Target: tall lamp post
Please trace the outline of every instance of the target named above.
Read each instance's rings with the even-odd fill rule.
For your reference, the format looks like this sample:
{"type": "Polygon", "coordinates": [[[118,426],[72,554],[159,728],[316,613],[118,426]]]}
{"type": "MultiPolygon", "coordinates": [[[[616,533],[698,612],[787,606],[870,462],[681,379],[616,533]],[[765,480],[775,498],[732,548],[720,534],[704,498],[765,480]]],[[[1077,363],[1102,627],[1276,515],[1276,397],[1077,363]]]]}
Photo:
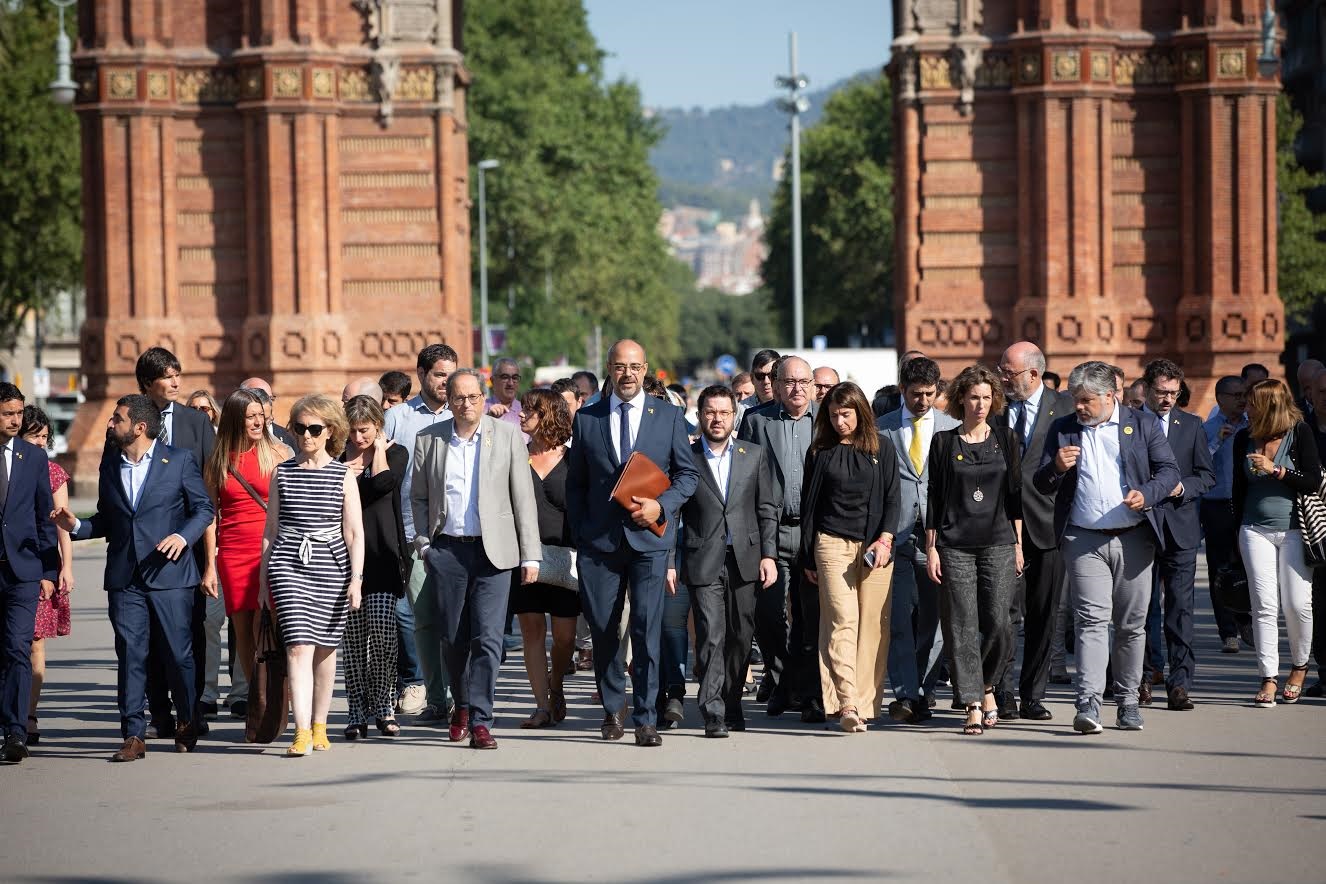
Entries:
{"type": "Polygon", "coordinates": [[[801,93],[808,85],[808,78],[797,71],[797,33],[792,31],[789,35],[789,75],[776,77],[776,85],[789,90],[789,97],[778,102],[779,108],[790,115],[791,121],[792,226],[794,346],[799,349],[804,345],[804,320],[803,303],[799,140],[800,136],[800,115],[808,111],[810,106],[809,101],[801,93]]]}
{"type": "Polygon", "coordinates": [[[71,79],[71,42],[65,31],[64,22],[64,11],[74,5],[78,0],[48,0],[59,9],[59,29],[56,41],[56,78],[49,86],[53,100],[59,104],[71,104],[76,96],[77,84],[71,79]]]}
{"type": "Polygon", "coordinates": [[[487,265],[486,218],[486,203],[485,172],[501,165],[497,159],[483,159],[478,164],[479,257],[480,265],[480,315],[481,337],[481,366],[487,367],[490,360],[487,265]]]}

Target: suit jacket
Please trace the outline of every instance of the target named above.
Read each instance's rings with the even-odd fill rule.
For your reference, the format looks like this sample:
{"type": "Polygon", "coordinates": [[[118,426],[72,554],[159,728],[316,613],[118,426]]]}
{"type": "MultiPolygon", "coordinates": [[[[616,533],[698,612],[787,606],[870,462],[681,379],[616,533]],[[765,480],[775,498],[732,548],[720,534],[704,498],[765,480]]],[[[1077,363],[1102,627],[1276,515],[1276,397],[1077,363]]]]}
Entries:
{"type": "Polygon", "coordinates": [[[1166,549],[1196,549],[1201,543],[1201,529],[1199,521],[1199,498],[1215,484],[1214,468],[1201,418],[1175,408],[1171,413],[1167,440],[1182,478],[1183,494],[1179,498],[1167,497],[1156,506],[1155,510],[1165,535],[1166,549]]]}
{"type": "Polygon", "coordinates": [[[119,459],[103,458],[100,470],[97,513],[81,523],[73,535],[74,539],[107,538],[108,546],[104,585],[107,590],[124,588],[134,582],[135,570],[146,588],[161,589],[195,586],[201,581],[195,556],[186,554],[171,562],[155,546],[171,534],[179,534],[193,548],[214,519],[214,507],[204,485],[197,461],[189,450],[156,443],[136,508],[130,505],[121,480],[119,459]]]}
{"type": "MultiPolygon", "coordinates": [[[[527,450],[519,429],[484,414],[480,419],[478,510],[484,553],[497,569],[514,569],[523,561],[541,561],[542,554],[536,504],[527,450]]],[[[420,431],[416,437],[413,454],[410,501],[416,534],[413,541],[421,551],[446,524],[446,462],[455,419],[449,418],[420,431]]]]}
{"type": "MultiPolygon", "coordinates": [[[[903,429],[909,422],[901,407],[884,415],[877,420],[877,429],[890,440],[897,454],[900,486],[899,521],[895,531],[895,550],[909,540],[916,525],[925,523],[928,505],[928,488],[930,473],[929,448],[925,450],[925,467],[918,476],[909,455],[909,446],[904,443],[903,429]]],[[[942,412],[934,411],[934,430],[935,434],[951,429],[959,425],[960,421],[942,412]]],[[[924,538],[919,538],[919,542],[924,546],[924,538]]]]}
{"type": "MultiPolygon", "coordinates": [[[[793,469],[805,469],[805,453],[786,451],[781,433],[777,432],[781,406],[775,399],[747,411],[738,433],[738,439],[755,442],[767,451],[766,462],[771,481],[771,487],[781,521],[787,478],[793,469]]],[[[818,404],[812,402],[810,408],[811,423],[807,430],[807,445],[813,436],[813,422],[818,410],[818,404]]],[[[802,477],[803,492],[808,478],[803,472],[802,477]]]]}
{"type": "Polygon", "coordinates": [[[3,526],[0,536],[0,545],[16,578],[23,583],[57,579],[60,566],[57,532],[49,517],[54,508],[47,455],[44,450],[16,436],[12,441],[11,463],[7,496],[0,516],[3,526]]]}
{"type": "MultiPolygon", "coordinates": [[[[1043,493],[1032,480],[1043,460],[1043,454],[1052,423],[1063,417],[1075,415],[1073,398],[1069,393],[1052,391],[1047,388],[1042,396],[1030,438],[1022,453],[1022,472],[1023,543],[1046,551],[1058,546],[1059,533],[1055,523],[1056,504],[1054,493],[1043,493]]],[[[1007,409],[991,418],[990,425],[1013,428],[1007,409]]]]}
{"type": "Polygon", "coordinates": [[[702,438],[692,445],[695,466],[700,478],[696,491],[682,507],[683,525],[681,532],[681,580],[688,585],[699,586],[718,583],[726,562],[727,536],[731,535],[733,551],[741,578],[746,583],[758,581],[760,558],[777,558],[777,504],[773,496],[763,448],[753,443],[731,438],[731,465],[726,500],[707,462],[706,441],[702,438]]]}
{"type": "MultiPolygon", "coordinates": [[[[1154,531],[1158,544],[1164,549],[1165,538],[1156,509],[1180,481],[1179,469],[1157,419],[1154,416],[1120,405],[1119,446],[1124,478],[1130,489],[1142,491],[1145,507],[1143,515],[1154,531]]],[[[1061,445],[1080,446],[1082,428],[1074,411],[1054,421],[1046,438],[1041,464],[1034,476],[1035,487],[1044,495],[1053,495],[1055,538],[1062,538],[1073,506],[1078,476],[1077,466],[1062,474],[1056,473],[1054,460],[1061,445]]],[[[1024,532],[1026,496],[1024,492],[1024,532]]]]}
{"type": "Polygon", "coordinates": [[[567,517],[576,547],[609,554],[619,549],[623,541],[638,553],[670,550],[675,546],[676,522],[682,506],[695,492],[699,478],[690,447],[684,412],[669,402],[646,396],[633,451],[644,454],[669,477],[672,486],[658,498],[667,526],[662,538],[632,522],[627,511],[611,500],[611,493],[622,468],[611,440],[611,396],[579,409],[574,417],[572,444],[568,452],[567,517]]]}

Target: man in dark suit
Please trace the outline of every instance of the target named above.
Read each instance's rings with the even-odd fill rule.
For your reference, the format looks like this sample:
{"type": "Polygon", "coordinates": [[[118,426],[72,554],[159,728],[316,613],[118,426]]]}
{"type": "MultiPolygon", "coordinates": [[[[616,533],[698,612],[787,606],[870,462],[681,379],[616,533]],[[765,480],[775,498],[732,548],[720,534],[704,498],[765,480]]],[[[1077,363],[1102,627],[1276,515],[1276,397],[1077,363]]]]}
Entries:
{"type": "Polygon", "coordinates": [[[806,723],[824,722],[817,649],[818,637],[818,593],[812,586],[802,593],[802,568],[799,563],[801,539],[801,499],[806,455],[812,439],[817,407],[813,395],[811,366],[802,358],[790,355],[778,361],[774,400],[745,412],[737,438],[752,441],[764,448],[775,501],[779,509],[778,552],[778,580],[757,598],[756,632],[766,668],[766,678],[772,678],[774,686],[768,700],[767,715],[777,717],[789,708],[795,695],[803,697],[801,716],[806,723]],[[786,613],[790,604],[790,629],[786,613]]]}
{"type": "Polygon", "coordinates": [[[1023,661],[1018,688],[1021,704],[1014,701],[1014,681],[1016,642],[1011,643],[1003,678],[996,689],[1000,719],[1048,720],[1053,716],[1043,703],[1048,681],[1055,616],[1065,583],[1053,521],[1054,499],[1033,487],[1032,478],[1039,464],[1049,429],[1055,420],[1073,413],[1073,397],[1049,389],[1044,385],[1045,357],[1036,345],[1024,340],[1007,348],[998,364],[1003,390],[1008,401],[1005,411],[990,422],[1012,428],[1023,444],[1023,483],[1022,488],[1024,573],[1013,598],[1012,621],[1023,623],[1024,639],[1023,661]]]}
{"type": "MultiPolygon", "coordinates": [[[[1215,472],[1200,418],[1175,407],[1185,377],[1181,367],[1167,359],[1152,360],[1145,370],[1143,379],[1147,389],[1145,411],[1156,417],[1170,447],[1182,478],[1169,495],[1154,508],[1163,532],[1154,575],[1154,587],[1148,615],[1148,657],[1139,691],[1139,701],[1147,706],[1151,698],[1151,671],[1160,652],[1162,595],[1164,647],[1168,650],[1169,674],[1166,682],[1169,708],[1178,712],[1194,708],[1189,696],[1195,664],[1192,643],[1196,558],[1202,537],[1199,516],[1199,500],[1215,483],[1215,472]]],[[[1156,670],[1163,671],[1163,656],[1156,670]]]]}
{"type": "Polygon", "coordinates": [[[23,421],[24,396],[13,384],[0,383],[0,522],[0,638],[0,732],[3,736],[0,760],[17,764],[27,757],[27,725],[32,673],[30,658],[38,600],[52,597],[60,565],[56,533],[48,517],[53,505],[46,451],[18,437],[23,421]]]}
{"type": "Polygon", "coordinates": [[[608,369],[612,386],[611,395],[579,410],[574,418],[572,444],[568,454],[567,513],[578,555],[581,600],[593,636],[595,673],[605,714],[601,732],[604,739],[622,738],[625,678],[614,662],[619,648],[618,628],[629,586],[635,745],[650,747],[662,745],[656,726],[663,600],[668,553],[675,543],[676,519],[682,505],[695,491],[698,475],[690,449],[684,413],[674,405],[648,396],[642,386],[649,367],[642,347],[633,340],[621,340],[610,349],[608,369]],[[647,457],[670,478],[670,487],[656,499],[634,498],[635,510],[627,511],[610,498],[627,458],[635,451],[647,457]],[[655,535],[648,525],[666,525],[663,536],[655,535]]]}
{"type": "Polygon", "coordinates": [[[1077,713],[1072,726],[1081,734],[1101,733],[1100,706],[1111,656],[1107,631],[1113,622],[1113,693],[1118,706],[1116,724],[1122,730],[1142,730],[1143,723],[1137,703],[1145,646],[1145,619],[1151,593],[1151,570],[1165,537],[1156,508],[1180,483],[1180,473],[1156,418],[1123,406],[1119,401],[1113,368],[1096,360],[1075,367],[1067,384],[1076,412],[1054,420],[1045,443],[1041,466],[1033,477],[1038,492],[1054,497],[1054,531],[1060,541],[1076,623],[1077,683],[1077,713]]]}
{"type": "Polygon", "coordinates": [[[695,493],[683,506],[682,554],[679,558],[682,580],[689,589],[695,615],[698,704],[704,719],[706,737],[727,737],[729,730],[745,730],[741,706],[745,669],[749,660],[758,587],[767,589],[777,578],[777,511],[763,449],[754,443],[733,441],[736,400],[730,389],[718,385],[705,388],[698,400],[698,414],[703,438],[691,446],[700,480],[695,493]]]}
{"type": "MultiPolygon", "coordinates": [[[[215,431],[205,415],[180,403],[181,364],[172,352],[160,347],[152,347],[138,357],[135,373],[140,392],[149,397],[160,413],[162,426],[159,442],[190,451],[200,470],[205,466],[215,445],[215,431]]],[[[204,591],[196,594],[190,616],[194,662],[194,699],[201,703],[205,683],[207,655],[207,596],[217,597],[217,581],[213,564],[215,560],[215,527],[208,526],[202,543],[195,545],[192,551],[204,591]]],[[[168,691],[167,662],[154,651],[148,659],[148,698],[151,721],[158,737],[169,738],[174,730],[168,691]]],[[[205,734],[208,730],[204,716],[190,715],[198,734],[205,734]]],[[[106,446],[112,462],[119,455],[113,446],[106,446]]],[[[213,624],[219,638],[220,622],[213,624]]],[[[219,647],[215,659],[220,660],[219,647]]]]}
{"type": "Polygon", "coordinates": [[[67,507],[51,513],[52,520],[78,540],[105,537],[108,541],[105,583],[118,663],[117,691],[124,743],[111,760],[128,762],[145,756],[145,723],[143,709],[150,646],[163,661],[179,719],[175,729],[176,752],[191,752],[197,741],[194,660],[190,622],[200,577],[190,548],[196,546],[214,519],[214,509],[192,452],[159,442],[162,423],[159,407],[147,396],[133,395],[120,398],[110,421],[110,437],[120,451],[116,459],[103,459],[99,480],[97,513],[86,521],[77,520],[67,507]]]}

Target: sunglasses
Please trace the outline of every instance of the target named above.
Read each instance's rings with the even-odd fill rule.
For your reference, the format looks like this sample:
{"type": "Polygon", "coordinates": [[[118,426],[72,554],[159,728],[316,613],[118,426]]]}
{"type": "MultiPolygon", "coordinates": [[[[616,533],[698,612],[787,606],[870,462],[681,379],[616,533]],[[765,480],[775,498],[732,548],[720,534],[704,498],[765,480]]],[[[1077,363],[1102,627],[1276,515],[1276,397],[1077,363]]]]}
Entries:
{"type": "Polygon", "coordinates": [[[315,438],[320,437],[326,428],[325,425],[317,424],[309,424],[307,425],[293,421],[290,425],[290,429],[293,435],[297,437],[304,436],[306,433],[315,438]]]}

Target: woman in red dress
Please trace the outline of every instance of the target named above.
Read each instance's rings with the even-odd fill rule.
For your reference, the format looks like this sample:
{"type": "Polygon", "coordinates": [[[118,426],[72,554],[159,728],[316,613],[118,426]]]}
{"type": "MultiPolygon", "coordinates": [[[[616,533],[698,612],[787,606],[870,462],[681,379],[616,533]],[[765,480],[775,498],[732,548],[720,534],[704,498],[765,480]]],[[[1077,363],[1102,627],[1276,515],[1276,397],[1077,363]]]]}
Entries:
{"type": "MultiPolygon", "coordinates": [[[[28,744],[37,745],[40,739],[37,710],[45,672],[45,639],[68,635],[70,631],[70,593],[74,584],[72,561],[72,542],[68,533],[57,527],[61,565],[56,590],[50,599],[40,600],[37,608],[34,634],[30,656],[32,671],[28,724],[28,744]]],[[[51,426],[49,419],[43,410],[33,405],[24,407],[20,436],[26,441],[45,449],[50,446],[51,426]]],[[[67,507],[69,502],[67,483],[70,475],[52,459],[49,463],[50,480],[56,509],[67,507]]]]}
{"type": "Polygon", "coordinates": [[[288,448],[275,440],[269,432],[262,402],[251,390],[240,389],[231,394],[222,406],[215,448],[204,469],[204,479],[217,511],[217,570],[227,613],[234,627],[237,654],[247,678],[252,676],[254,648],[254,615],[258,608],[259,570],[270,482],[277,465],[292,455],[288,448]]]}

